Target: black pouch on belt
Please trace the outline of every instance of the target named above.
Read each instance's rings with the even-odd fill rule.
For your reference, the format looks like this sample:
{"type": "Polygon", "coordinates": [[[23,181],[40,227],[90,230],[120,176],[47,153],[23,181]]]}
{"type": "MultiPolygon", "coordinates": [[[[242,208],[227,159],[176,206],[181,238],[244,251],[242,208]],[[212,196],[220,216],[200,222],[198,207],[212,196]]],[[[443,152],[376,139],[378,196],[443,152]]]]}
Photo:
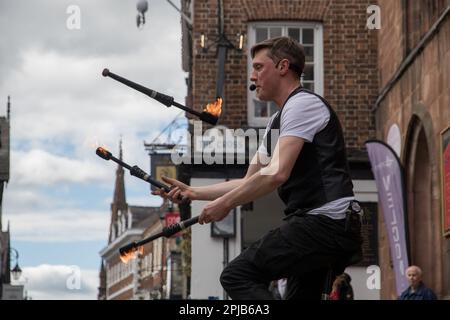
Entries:
{"type": "Polygon", "coordinates": [[[350,202],[349,206],[346,211],[345,230],[347,232],[359,232],[361,227],[362,211],[361,207],[358,201],[354,200],[350,202]]]}

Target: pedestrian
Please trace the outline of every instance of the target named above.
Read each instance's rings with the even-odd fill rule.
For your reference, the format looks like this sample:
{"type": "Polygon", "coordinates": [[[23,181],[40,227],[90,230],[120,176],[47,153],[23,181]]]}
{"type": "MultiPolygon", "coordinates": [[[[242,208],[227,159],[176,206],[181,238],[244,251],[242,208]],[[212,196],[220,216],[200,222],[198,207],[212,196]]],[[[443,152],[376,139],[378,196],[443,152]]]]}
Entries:
{"type": "Polygon", "coordinates": [[[426,287],[422,280],[422,270],[418,266],[412,265],[406,269],[406,276],[409,283],[409,287],[400,295],[399,300],[437,300],[435,293],[430,288],[426,287]]]}

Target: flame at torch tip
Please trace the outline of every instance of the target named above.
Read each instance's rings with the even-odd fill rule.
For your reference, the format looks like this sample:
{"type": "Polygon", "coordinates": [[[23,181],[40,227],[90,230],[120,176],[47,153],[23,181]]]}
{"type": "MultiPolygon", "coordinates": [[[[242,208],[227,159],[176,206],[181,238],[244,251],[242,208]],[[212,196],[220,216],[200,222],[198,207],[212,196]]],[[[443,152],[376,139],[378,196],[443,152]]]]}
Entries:
{"type": "Polygon", "coordinates": [[[105,153],[104,154],[108,152],[109,151],[105,148],[100,146],[96,148],[98,149],[96,150],[99,150],[99,152],[105,153]]]}
{"type": "Polygon", "coordinates": [[[204,111],[209,113],[217,117],[219,117],[221,113],[222,107],[222,98],[218,97],[216,101],[212,103],[208,103],[204,111]]]}
{"type": "Polygon", "coordinates": [[[110,160],[112,155],[111,154],[109,151],[102,147],[98,147],[96,150],[96,154],[102,158],[106,160],[110,160]]]}
{"type": "Polygon", "coordinates": [[[120,259],[123,263],[127,264],[130,260],[135,259],[136,259],[138,255],[143,255],[144,253],[144,247],[142,246],[139,247],[130,249],[129,251],[124,252],[120,254],[120,259]]]}

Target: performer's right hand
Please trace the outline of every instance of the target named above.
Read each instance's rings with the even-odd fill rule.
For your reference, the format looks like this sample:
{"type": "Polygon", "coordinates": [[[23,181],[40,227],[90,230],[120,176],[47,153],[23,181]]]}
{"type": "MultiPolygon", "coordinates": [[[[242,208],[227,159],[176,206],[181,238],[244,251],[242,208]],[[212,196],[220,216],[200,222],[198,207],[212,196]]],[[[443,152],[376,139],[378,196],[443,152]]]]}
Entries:
{"type": "Polygon", "coordinates": [[[162,180],[169,185],[171,189],[169,193],[166,193],[163,189],[159,189],[151,192],[153,195],[158,195],[164,198],[164,199],[168,199],[175,203],[181,203],[182,199],[186,197],[193,200],[194,196],[194,193],[191,188],[187,185],[177,180],[168,177],[162,176],[162,180]]]}

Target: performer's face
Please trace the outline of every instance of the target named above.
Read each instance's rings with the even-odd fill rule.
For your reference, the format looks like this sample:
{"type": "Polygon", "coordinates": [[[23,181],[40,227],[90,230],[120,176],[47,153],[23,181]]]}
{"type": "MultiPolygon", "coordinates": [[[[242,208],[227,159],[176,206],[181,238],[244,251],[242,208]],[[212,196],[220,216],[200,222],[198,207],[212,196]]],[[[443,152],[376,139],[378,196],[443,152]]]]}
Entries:
{"type": "Polygon", "coordinates": [[[272,59],[267,55],[269,49],[262,49],[256,53],[252,61],[253,69],[250,80],[255,83],[256,87],[256,94],[259,99],[263,101],[271,101],[277,93],[277,90],[279,82],[279,75],[277,71],[276,65],[272,59]]]}

